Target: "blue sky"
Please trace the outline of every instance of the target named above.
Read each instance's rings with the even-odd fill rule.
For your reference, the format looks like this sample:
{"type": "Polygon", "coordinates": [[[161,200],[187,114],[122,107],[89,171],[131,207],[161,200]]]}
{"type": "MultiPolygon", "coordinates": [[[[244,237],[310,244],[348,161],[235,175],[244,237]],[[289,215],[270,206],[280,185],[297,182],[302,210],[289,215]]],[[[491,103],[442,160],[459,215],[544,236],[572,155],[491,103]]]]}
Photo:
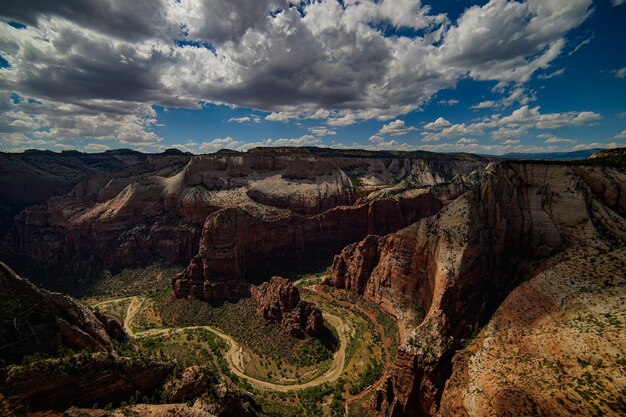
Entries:
{"type": "Polygon", "coordinates": [[[130,3],[114,0],[110,9],[95,0],[46,2],[33,1],[26,7],[19,2],[8,0],[0,7],[0,151],[19,151],[31,148],[59,150],[74,149],[92,152],[123,147],[153,152],[174,147],[198,153],[227,148],[244,150],[254,146],[300,145],[487,153],[566,151],[586,148],[626,146],[626,6],[623,0],[423,1],[418,0],[289,2],[285,0],[138,1],[130,3]]]}

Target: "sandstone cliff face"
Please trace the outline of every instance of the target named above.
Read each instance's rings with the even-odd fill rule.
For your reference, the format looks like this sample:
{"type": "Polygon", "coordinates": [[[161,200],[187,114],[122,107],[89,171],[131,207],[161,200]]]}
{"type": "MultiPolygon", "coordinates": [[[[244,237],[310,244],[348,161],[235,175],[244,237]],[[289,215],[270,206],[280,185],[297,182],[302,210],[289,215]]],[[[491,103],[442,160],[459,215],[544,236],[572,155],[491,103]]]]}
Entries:
{"type": "Polygon", "coordinates": [[[439,414],[443,416],[558,415],[562,416],[623,415],[626,411],[626,375],[624,371],[626,344],[623,333],[626,325],[625,282],[626,248],[605,252],[596,251],[569,250],[550,266],[514,290],[501,305],[489,322],[469,345],[454,356],[451,376],[443,393],[439,414]]]}
{"type": "Polygon", "coordinates": [[[2,360],[9,363],[19,362],[23,356],[39,353],[55,355],[65,348],[76,350],[87,349],[112,349],[111,338],[125,339],[126,335],[119,324],[108,318],[102,316],[98,317],[88,309],[70,297],[40,289],[16,274],[4,263],[0,262],[0,335],[1,339],[0,350],[2,360]]]}
{"type": "Polygon", "coordinates": [[[68,359],[51,359],[27,366],[13,366],[9,368],[0,386],[0,395],[4,396],[17,415],[26,415],[35,411],[51,410],[62,411],[73,405],[84,407],[89,407],[96,403],[104,404],[126,400],[137,391],[144,393],[149,393],[162,384],[164,380],[174,368],[174,363],[154,362],[145,363],[141,360],[136,360],[103,353],[93,355],[79,356],[71,363],[62,363],[68,359]]]}
{"type": "Polygon", "coordinates": [[[144,266],[156,261],[188,264],[197,253],[203,254],[210,245],[199,243],[211,226],[223,230],[225,226],[212,224],[225,218],[242,218],[242,224],[259,223],[262,230],[285,226],[288,230],[287,241],[270,250],[262,249],[257,256],[244,248],[245,259],[237,261],[241,274],[245,275],[252,259],[280,253],[285,247],[301,252],[300,247],[292,247],[293,235],[304,235],[304,245],[318,244],[306,235],[322,230],[322,241],[337,242],[337,247],[361,239],[368,233],[388,233],[415,221],[414,209],[429,214],[438,209],[436,200],[426,201],[427,196],[411,196],[411,190],[443,183],[466,174],[487,163],[486,159],[419,153],[396,156],[385,153],[283,148],[279,149],[255,149],[245,153],[227,152],[191,157],[187,155],[160,155],[111,174],[95,176],[76,185],[69,194],[51,199],[44,205],[31,207],[18,215],[3,243],[11,252],[28,256],[50,266],[58,266],[67,271],[82,271],[101,267],[117,270],[126,267],[144,266]],[[331,229],[338,225],[341,229],[335,233],[331,229]],[[224,208],[225,213],[211,217],[224,208]]]}
{"type": "Polygon", "coordinates": [[[266,320],[280,324],[286,332],[295,337],[302,338],[306,335],[315,337],[319,335],[323,326],[323,319],[321,310],[314,304],[300,299],[299,289],[287,280],[281,277],[273,277],[270,281],[257,286],[252,287],[251,292],[252,296],[259,305],[257,309],[257,314],[266,320]]]}
{"type": "Polygon", "coordinates": [[[303,259],[305,255],[323,250],[331,254],[350,242],[356,241],[370,233],[386,233],[396,230],[421,218],[435,213],[442,207],[442,203],[432,192],[424,190],[414,190],[395,198],[389,198],[334,208],[316,216],[303,216],[292,214],[274,219],[262,219],[241,208],[224,209],[207,217],[202,233],[198,257],[193,258],[188,268],[173,279],[173,288],[177,297],[193,296],[211,302],[219,302],[222,294],[227,291],[234,295],[241,290],[239,297],[245,296],[247,291],[238,278],[245,277],[255,278],[271,267],[271,263],[283,260],[303,259]]]}
{"type": "Polygon", "coordinates": [[[16,154],[0,152],[0,236],[3,236],[10,227],[12,219],[18,212],[34,204],[44,203],[52,196],[66,194],[78,183],[92,176],[113,172],[144,161],[149,157],[144,154],[128,150],[111,151],[99,154],[85,154],[74,151],[66,151],[59,153],[48,151],[33,151],[16,154]]]}
{"type": "Polygon", "coordinates": [[[507,162],[491,166],[484,175],[473,178],[476,184],[436,215],[425,219],[386,237],[370,237],[358,244],[347,247],[335,260],[329,284],[361,292],[369,299],[394,310],[409,334],[399,351],[388,381],[377,394],[374,406],[386,415],[434,415],[439,407],[443,387],[451,372],[451,358],[464,339],[486,322],[507,294],[533,271],[550,263],[553,255],[576,246],[606,251],[615,245],[623,245],[626,238],[623,191],[626,178],[623,170],[596,166],[569,166],[553,164],[507,162]]]}

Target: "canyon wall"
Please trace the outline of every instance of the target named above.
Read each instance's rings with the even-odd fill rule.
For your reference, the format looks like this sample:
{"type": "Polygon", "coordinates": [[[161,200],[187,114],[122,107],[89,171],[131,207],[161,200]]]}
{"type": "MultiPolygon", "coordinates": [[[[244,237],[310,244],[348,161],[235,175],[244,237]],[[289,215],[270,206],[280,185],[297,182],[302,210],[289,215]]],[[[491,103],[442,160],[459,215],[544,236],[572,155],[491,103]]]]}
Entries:
{"type": "Polygon", "coordinates": [[[19,276],[5,264],[0,261],[0,341],[0,352],[3,363],[19,363],[24,356],[40,353],[51,355],[56,355],[67,349],[80,350],[84,349],[99,350],[111,350],[113,346],[112,339],[124,340],[125,334],[119,324],[103,316],[98,316],[71,297],[37,288],[27,280],[19,276]]]}
{"type": "Polygon", "coordinates": [[[246,296],[248,291],[239,278],[246,277],[257,281],[262,271],[272,268],[270,264],[284,260],[304,260],[305,255],[321,252],[332,254],[347,244],[356,241],[370,233],[388,233],[439,211],[444,204],[429,190],[414,190],[393,198],[380,199],[350,206],[340,206],[315,216],[304,216],[291,213],[286,216],[273,219],[262,219],[241,208],[223,209],[207,217],[202,233],[199,252],[192,260],[188,268],[174,278],[173,285],[176,296],[182,298],[191,296],[210,302],[223,301],[226,294],[230,300],[246,296]]]}
{"type": "Polygon", "coordinates": [[[439,200],[420,194],[418,190],[447,183],[485,165],[489,160],[478,156],[328,150],[313,148],[257,148],[247,152],[223,151],[209,155],[192,156],[179,153],[169,153],[147,156],[142,160],[114,171],[91,175],[74,185],[71,191],[24,210],[15,217],[0,249],[5,253],[27,257],[62,275],[84,274],[105,269],[116,271],[129,267],[142,267],[154,262],[189,264],[198,253],[220,279],[228,279],[230,274],[246,276],[252,272],[249,267],[256,261],[277,256],[282,258],[301,255],[310,248],[329,245],[328,252],[360,239],[370,233],[387,233],[410,224],[420,216],[429,215],[440,208],[439,200]],[[210,260],[214,255],[228,263],[234,261],[210,253],[212,247],[234,239],[238,242],[236,266],[220,267],[210,260]],[[224,242],[211,242],[211,229],[216,229],[215,238],[224,242]],[[258,237],[268,232],[268,240],[258,237]],[[224,277],[220,268],[229,270],[224,277]]]}
{"type": "Polygon", "coordinates": [[[388,380],[377,393],[373,406],[384,415],[434,415],[439,407],[444,386],[452,371],[452,357],[468,337],[486,323],[499,305],[516,286],[554,261],[556,255],[574,247],[605,252],[624,244],[626,232],[624,183],[626,179],[623,169],[597,166],[507,162],[492,165],[482,174],[477,174],[471,179],[474,183],[467,192],[443,208],[437,215],[423,219],[408,227],[385,237],[369,236],[363,241],[347,247],[335,259],[329,284],[362,293],[366,298],[394,310],[408,334],[399,350],[388,380]]]}

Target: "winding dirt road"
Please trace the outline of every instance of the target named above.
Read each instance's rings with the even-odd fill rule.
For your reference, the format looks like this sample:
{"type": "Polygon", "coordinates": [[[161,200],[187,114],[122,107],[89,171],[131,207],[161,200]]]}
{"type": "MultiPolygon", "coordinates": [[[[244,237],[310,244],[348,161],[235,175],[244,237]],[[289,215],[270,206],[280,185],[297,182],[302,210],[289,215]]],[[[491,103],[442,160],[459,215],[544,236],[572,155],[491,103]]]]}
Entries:
{"type": "Polygon", "coordinates": [[[329,383],[336,381],[340,376],[345,367],[346,347],[351,328],[340,317],[324,312],[324,317],[337,331],[340,341],[340,347],[334,356],[330,366],[325,373],[310,381],[299,384],[284,385],[260,380],[245,374],[242,362],[242,348],[233,338],[210,326],[194,326],[170,328],[150,329],[138,332],[133,332],[132,323],[139,312],[145,299],[141,297],[127,297],[98,303],[94,307],[110,303],[119,302],[130,299],[123,325],[126,332],[133,338],[139,338],[147,336],[176,333],[196,329],[206,329],[226,341],[229,345],[229,349],[224,356],[231,372],[249,383],[255,388],[283,392],[306,389],[328,382],[329,383]]]}

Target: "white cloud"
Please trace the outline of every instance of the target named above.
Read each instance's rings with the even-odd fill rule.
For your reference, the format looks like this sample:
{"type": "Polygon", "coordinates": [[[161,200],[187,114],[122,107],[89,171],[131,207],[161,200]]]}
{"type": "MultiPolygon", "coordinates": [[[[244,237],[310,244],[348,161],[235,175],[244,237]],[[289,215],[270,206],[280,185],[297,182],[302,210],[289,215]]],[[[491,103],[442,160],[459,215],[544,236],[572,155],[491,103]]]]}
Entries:
{"type": "Polygon", "coordinates": [[[287,121],[295,118],[326,119],[328,126],[344,126],[366,119],[389,120],[420,108],[441,90],[453,87],[462,79],[491,80],[504,84],[528,82],[537,70],[549,68],[565,46],[565,35],[587,18],[592,0],[516,1],[492,0],[483,5],[470,7],[454,22],[444,15],[434,14],[420,0],[320,2],[300,2],[300,11],[286,0],[137,1],[23,2],[7,0],[3,12],[6,18],[28,23],[26,29],[17,29],[3,23],[0,45],[10,66],[1,70],[0,92],[14,92],[43,102],[38,117],[2,110],[2,126],[25,132],[41,132],[47,129],[66,138],[87,137],[116,139],[131,144],[157,145],[159,138],[150,130],[149,111],[153,106],[199,108],[206,102],[268,111],[266,120],[287,121]],[[385,36],[384,28],[412,28],[420,33],[415,36],[385,36]],[[72,108],[62,121],[50,119],[66,106],[72,108]],[[108,109],[98,113],[98,105],[108,109]]]}
{"type": "Polygon", "coordinates": [[[91,143],[86,145],[83,148],[85,152],[89,152],[98,153],[103,152],[110,149],[110,147],[106,145],[102,144],[95,143],[91,143]]]}
{"type": "Polygon", "coordinates": [[[212,153],[222,149],[226,149],[237,150],[246,144],[243,142],[237,141],[230,137],[226,137],[224,138],[216,138],[211,141],[207,142],[203,142],[197,147],[201,152],[208,153],[212,153]]]}
{"type": "Polygon", "coordinates": [[[385,140],[382,136],[376,135],[372,135],[368,140],[369,142],[380,143],[384,142],[385,140]]]}
{"type": "Polygon", "coordinates": [[[252,121],[253,120],[249,117],[245,116],[245,117],[231,118],[227,121],[229,122],[240,123],[248,123],[252,121]]]}
{"type": "Polygon", "coordinates": [[[623,131],[614,136],[614,139],[626,139],[626,130],[623,130],[623,131]]]}
{"type": "Polygon", "coordinates": [[[607,143],[603,143],[593,142],[594,143],[580,144],[573,147],[572,146],[572,150],[580,150],[598,148],[606,148],[610,149],[615,148],[622,146],[624,146],[614,142],[607,143]]]}
{"type": "Polygon", "coordinates": [[[398,119],[393,121],[388,124],[384,125],[378,132],[379,135],[386,135],[399,136],[404,135],[417,129],[414,127],[407,127],[404,121],[398,119]]]}
{"type": "Polygon", "coordinates": [[[611,0],[612,4],[614,7],[622,5],[626,3],[626,0],[611,0]]]}
{"type": "Polygon", "coordinates": [[[584,40],[575,47],[568,55],[570,56],[577,52],[579,49],[588,44],[593,40],[595,36],[593,35],[590,36],[590,37],[584,40]]]}
{"type": "Polygon", "coordinates": [[[440,117],[436,119],[436,120],[425,125],[424,126],[425,129],[434,130],[441,130],[452,125],[452,123],[442,117],[440,117]]]}
{"type": "Polygon", "coordinates": [[[311,127],[307,130],[313,134],[313,135],[323,137],[323,136],[327,136],[336,135],[336,132],[323,126],[314,126],[316,127],[311,127]]]}
{"type": "Polygon", "coordinates": [[[615,77],[620,78],[626,78],[626,67],[625,67],[618,69],[613,72],[615,76],[615,77]]]}
{"type": "Polygon", "coordinates": [[[478,141],[477,139],[471,138],[460,138],[457,142],[457,144],[464,144],[477,143],[478,141]]]}
{"type": "Polygon", "coordinates": [[[545,74],[540,74],[538,77],[538,79],[542,80],[546,80],[551,79],[562,75],[565,71],[564,67],[553,72],[545,74]]]}
{"type": "Polygon", "coordinates": [[[197,147],[201,152],[208,153],[216,152],[221,149],[227,149],[243,151],[256,147],[271,147],[294,146],[324,146],[321,138],[310,135],[305,135],[295,138],[281,138],[277,139],[269,138],[261,141],[251,142],[247,142],[236,140],[231,137],[219,138],[214,139],[211,141],[203,142],[197,147]]]}
{"type": "Polygon", "coordinates": [[[447,106],[451,107],[457,105],[459,102],[459,100],[453,99],[449,99],[445,100],[439,100],[437,103],[442,106],[447,106]]]}
{"type": "Polygon", "coordinates": [[[499,141],[520,139],[531,130],[549,130],[569,126],[576,126],[593,125],[603,118],[600,114],[586,111],[580,112],[552,113],[541,113],[539,106],[531,108],[526,105],[514,110],[511,114],[504,116],[497,114],[469,124],[462,123],[454,124],[442,118],[424,126],[425,130],[421,132],[423,142],[435,142],[456,137],[480,135],[486,132],[494,139],[499,141]]]}
{"type": "Polygon", "coordinates": [[[547,134],[548,135],[544,134],[542,135],[538,135],[538,137],[545,138],[544,143],[548,144],[565,143],[575,143],[578,141],[574,139],[572,139],[559,137],[547,134]]]}
{"type": "MultiPolygon", "coordinates": [[[[536,100],[536,95],[534,91],[530,91],[522,86],[514,86],[510,90],[508,95],[499,100],[495,101],[490,100],[481,102],[471,107],[473,109],[489,109],[494,108],[501,109],[509,107],[516,103],[523,105],[529,104],[531,102],[536,100]]],[[[506,89],[502,90],[506,92],[506,89]]]]}
{"type": "Polygon", "coordinates": [[[327,124],[330,126],[338,127],[343,126],[348,126],[356,123],[357,121],[356,117],[351,114],[349,114],[344,116],[335,118],[331,118],[327,120],[327,124]]]}

